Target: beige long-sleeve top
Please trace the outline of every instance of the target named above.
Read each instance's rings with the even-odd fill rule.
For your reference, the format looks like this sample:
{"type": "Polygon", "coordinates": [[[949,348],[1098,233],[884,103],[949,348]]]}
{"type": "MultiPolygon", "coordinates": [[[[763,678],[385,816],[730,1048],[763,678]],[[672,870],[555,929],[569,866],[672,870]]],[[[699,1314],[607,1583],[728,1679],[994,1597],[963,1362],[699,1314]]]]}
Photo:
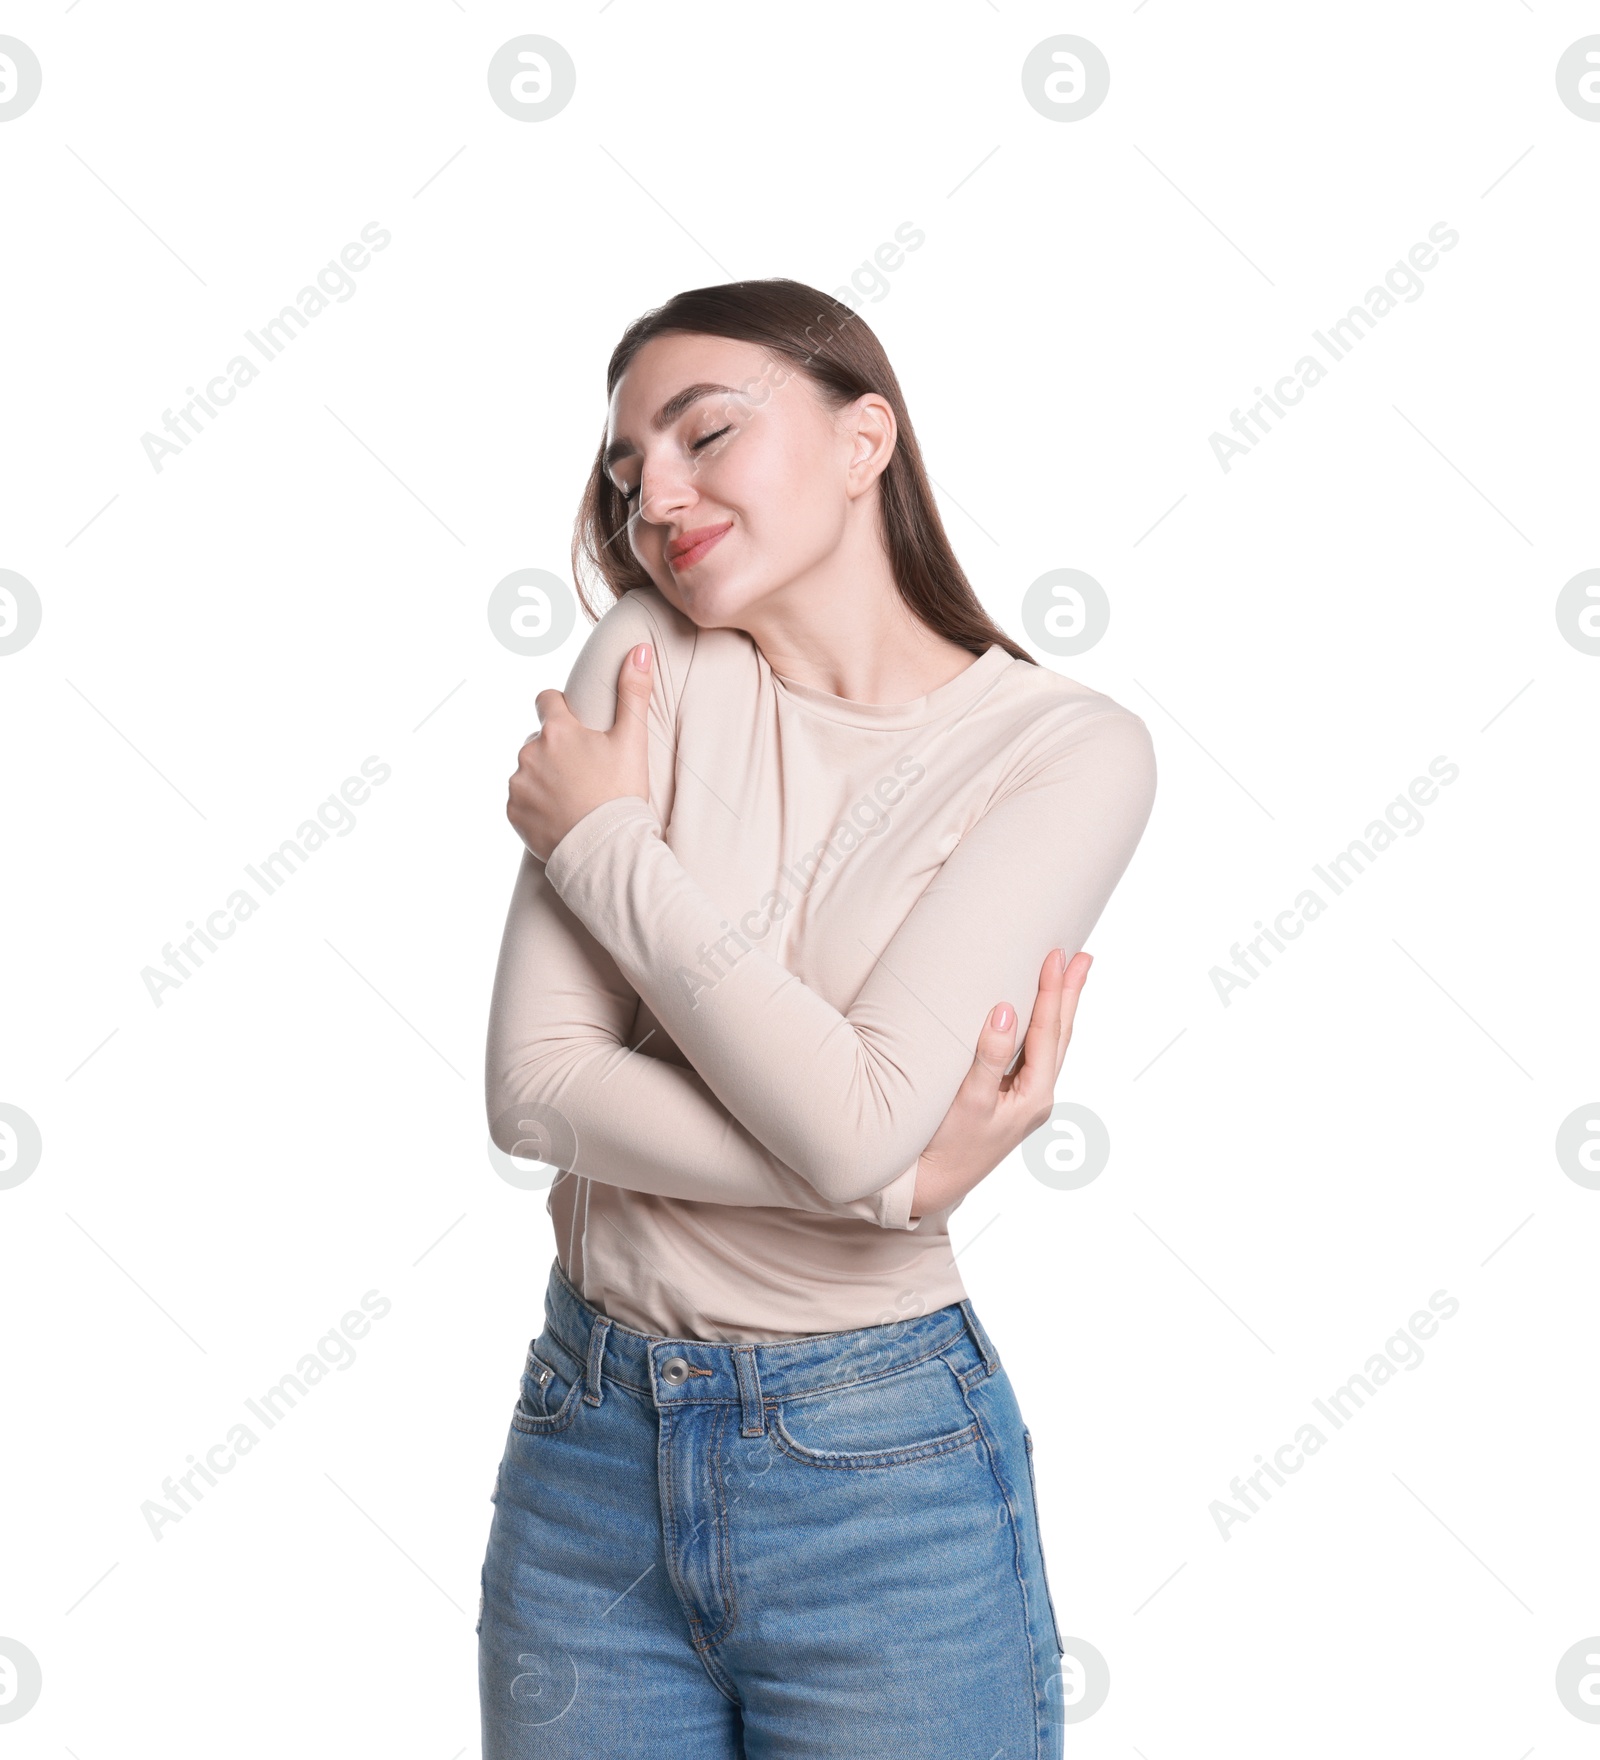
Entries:
{"type": "Polygon", "coordinates": [[[1156,768],[1145,721],[1106,696],[994,645],[950,682],[907,704],[860,704],[778,676],[744,631],[697,628],[652,587],[620,598],[593,628],[565,686],[573,713],[596,730],[613,725],[618,670],[631,645],[649,640],[655,655],[648,728],[650,798],[613,798],[575,823],[543,863],[525,851],[506,920],[487,1037],[486,1078],[491,1135],[503,1150],[533,1138],[556,1146],[535,1156],[561,1168],[546,1197],[561,1266],[588,1302],[617,1321],[653,1334],[724,1341],[767,1340],[874,1325],[961,1299],[944,1209],[910,1220],[917,1164],[969,1068],[987,1011],[1008,999],[1025,1027],[1048,950],[1080,950],[1135,850],[1153,805],[1156,768]]]}

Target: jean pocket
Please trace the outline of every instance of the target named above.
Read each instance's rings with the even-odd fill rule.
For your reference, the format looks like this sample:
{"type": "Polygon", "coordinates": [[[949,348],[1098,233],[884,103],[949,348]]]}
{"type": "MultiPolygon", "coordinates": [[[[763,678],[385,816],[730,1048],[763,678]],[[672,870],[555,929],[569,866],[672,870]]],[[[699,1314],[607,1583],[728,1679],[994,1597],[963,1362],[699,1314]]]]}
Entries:
{"type": "Polygon", "coordinates": [[[1046,1598],[1058,1653],[1064,1653],[1064,1645],[1049,1581],[1048,1571],[1045,1561],[1039,1518],[1039,1505],[1037,1491],[1033,1444],[1031,1432],[1024,1428],[1025,1453],[1027,1461],[1036,1541],[1038,1548],[1041,1578],[1044,1584],[1046,1598]]]}
{"type": "Polygon", "coordinates": [[[519,1383],[519,1396],[511,1418],[512,1426],[524,1435],[552,1434],[569,1426],[575,1416],[584,1385],[583,1375],[573,1359],[547,1332],[531,1343],[519,1383]]]}
{"type": "Polygon", "coordinates": [[[906,1369],[786,1398],[770,1411],[775,1444],[795,1460],[823,1468],[864,1469],[896,1466],[975,1446],[979,1432],[954,1368],[939,1356],[906,1369]]]}

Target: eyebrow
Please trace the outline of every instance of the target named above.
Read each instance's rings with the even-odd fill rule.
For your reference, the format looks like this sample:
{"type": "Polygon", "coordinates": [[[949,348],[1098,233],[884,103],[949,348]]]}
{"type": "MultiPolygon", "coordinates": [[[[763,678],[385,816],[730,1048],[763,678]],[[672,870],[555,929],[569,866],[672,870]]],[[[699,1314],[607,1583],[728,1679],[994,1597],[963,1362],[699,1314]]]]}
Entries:
{"type": "MultiPolygon", "coordinates": [[[[668,427],[691,406],[704,397],[717,394],[736,395],[733,388],[719,384],[702,382],[688,386],[674,394],[657,410],[650,423],[652,430],[658,433],[668,427]]],[[[638,455],[638,448],[628,440],[620,438],[611,443],[605,450],[602,461],[603,468],[609,469],[622,459],[638,455]]]]}

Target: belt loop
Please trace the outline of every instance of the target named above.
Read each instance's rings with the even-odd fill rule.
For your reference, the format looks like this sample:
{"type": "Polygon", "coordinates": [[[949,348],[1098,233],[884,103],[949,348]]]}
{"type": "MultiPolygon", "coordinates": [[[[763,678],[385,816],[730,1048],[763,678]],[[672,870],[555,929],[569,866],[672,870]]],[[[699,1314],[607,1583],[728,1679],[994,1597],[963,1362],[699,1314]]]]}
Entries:
{"type": "Polygon", "coordinates": [[[608,1316],[597,1316],[590,1333],[586,1369],[587,1389],[583,1397],[591,1405],[601,1404],[601,1373],[605,1340],[612,1322],[608,1316]]]}
{"type": "Polygon", "coordinates": [[[741,1437],[757,1437],[765,1434],[764,1409],[753,1344],[731,1346],[739,1386],[741,1407],[741,1437]]]}
{"type": "Polygon", "coordinates": [[[993,1346],[985,1330],[977,1317],[969,1298],[962,1298],[958,1303],[965,1322],[984,1364],[986,1374],[992,1376],[998,1366],[998,1359],[993,1346]]]}

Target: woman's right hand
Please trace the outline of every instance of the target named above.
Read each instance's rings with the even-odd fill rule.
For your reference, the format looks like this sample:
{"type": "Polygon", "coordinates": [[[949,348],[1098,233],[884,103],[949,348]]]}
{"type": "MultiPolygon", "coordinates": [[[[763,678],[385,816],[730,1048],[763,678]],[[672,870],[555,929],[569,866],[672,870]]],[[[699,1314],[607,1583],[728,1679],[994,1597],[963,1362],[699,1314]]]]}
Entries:
{"type": "Polygon", "coordinates": [[[1067,963],[1060,948],[1052,950],[1043,963],[1021,1063],[1014,1072],[1006,1073],[1016,1048],[1016,1019],[1009,1003],[996,1004],[979,1035],[976,1056],[940,1126],[920,1157],[911,1214],[913,1219],[954,1206],[1018,1145],[1048,1120],[1055,1104],[1055,1086],[1071,1037],[1076,1005],[1093,957],[1080,951],[1067,963]]]}

